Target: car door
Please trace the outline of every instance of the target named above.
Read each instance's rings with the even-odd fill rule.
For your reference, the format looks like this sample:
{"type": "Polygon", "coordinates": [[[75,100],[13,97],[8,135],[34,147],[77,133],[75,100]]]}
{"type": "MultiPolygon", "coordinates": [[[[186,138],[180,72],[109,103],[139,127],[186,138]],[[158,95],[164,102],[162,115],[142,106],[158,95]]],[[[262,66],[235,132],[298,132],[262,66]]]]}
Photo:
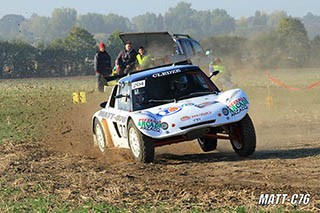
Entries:
{"type": "Polygon", "coordinates": [[[116,118],[114,122],[117,129],[117,133],[120,139],[125,139],[128,137],[127,132],[127,120],[131,111],[131,96],[130,83],[128,82],[124,82],[119,84],[117,95],[120,98],[116,98],[115,105],[115,107],[117,110],[116,118]]]}
{"type": "Polygon", "coordinates": [[[118,129],[116,121],[117,116],[119,113],[115,106],[116,102],[116,95],[119,89],[117,88],[120,86],[116,85],[115,85],[107,103],[105,108],[98,114],[104,118],[102,119],[107,121],[108,130],[107,128],[106,132],[107,130],[107,134],[110,134],[115,147],[119,146],[117,142],[118,142],[120,135],[117,133],[118,129]]]}

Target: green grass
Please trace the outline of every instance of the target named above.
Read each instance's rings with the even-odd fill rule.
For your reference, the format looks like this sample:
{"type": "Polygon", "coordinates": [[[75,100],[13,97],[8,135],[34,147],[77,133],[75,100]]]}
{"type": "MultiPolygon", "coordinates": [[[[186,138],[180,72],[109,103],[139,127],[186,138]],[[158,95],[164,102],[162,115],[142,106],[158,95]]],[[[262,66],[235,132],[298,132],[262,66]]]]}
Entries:
{"type": "MultiPolygon", "coordinates": [[[[27,189],[9,187],[2,185],[0,188],[0,211],[3,212],[49,212],[66,213],[73,212],[77,213],[100,212],[116,213],[121,212],[121,213],[128,212],[151,213],[174,212],[181,212],[183,208],[178,206],[172,207],[168,207],[164,204],[156,207],[152,206],[136,206],[134,209],[125,207],[116,207],[106,203],[88,202],[80,204],[75,204],[69,201],[66,201],[54,195],[44,196],[42,192],[44,185],[42,184],[33,186],[33,193],[24,191],[27,189]]],[[[243,206],[235,208],[216,208],[204,209],[196,207],[190,208],[187,212],[193,213],[210,212],[224,213],[225,212],[236,213],[257,212],[261,213],[270,212],[282,213],[287,211],[279,207],[272,210],[266,210],[261,207],[250,208],[243,206]]],[[[292,209],[290,212],[300,212],[302,211],[292,209]]],[[[186,212],[185,208],[182,212],[186,212]]]]}
{"type": "MultiPolygon", "coordinates": [[[[50,116],[54,115],[54,111],[57,110],[54,103],[58,102],[66,105],[72,103],[72,93],[82,91],[92,93],[96,87],[94,78],[89,78],[87,79],[32,79],[20,80],[5,80],[0,82],[0,127],[0,145],[7,141],[11,143],[29,141],[33,139],[38,139],[41,133],[41,126],[48,120],[50,116]]],[[[103,94],[95,94],[98,96],[100,95],[103,99],[103,94]]]]}

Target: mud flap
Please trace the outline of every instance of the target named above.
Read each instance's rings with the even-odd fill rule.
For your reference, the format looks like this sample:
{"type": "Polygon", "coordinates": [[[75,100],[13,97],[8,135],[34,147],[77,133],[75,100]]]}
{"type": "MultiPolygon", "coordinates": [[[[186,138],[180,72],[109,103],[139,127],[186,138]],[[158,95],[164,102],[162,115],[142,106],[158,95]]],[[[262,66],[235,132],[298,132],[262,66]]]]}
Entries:
{"type": "Polygon", "coordinates": [[[101,123],[103,126],[105,134],[105,137],[107,145],[108,148],[112,148],[114,147],[114,143],[112,139],[112,136],[111,136],[109,128],[106,120],[104,118],[101,122],[101,123]]]}

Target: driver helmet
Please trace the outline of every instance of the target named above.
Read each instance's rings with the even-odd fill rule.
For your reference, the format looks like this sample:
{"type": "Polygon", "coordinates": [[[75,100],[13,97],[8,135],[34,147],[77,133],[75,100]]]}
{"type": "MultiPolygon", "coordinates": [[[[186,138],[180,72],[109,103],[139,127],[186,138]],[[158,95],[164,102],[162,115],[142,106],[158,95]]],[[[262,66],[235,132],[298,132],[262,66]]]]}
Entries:
{"type": "Polygon", "coordinates": [[[143,103],[146,97],[144,96],[146,96],[146,92],[145,88],[137,88],[139,89],[135,89],[134,92],[135,100],[137,104],[139,104],[143,103]]]}
{"type": "Polygon", "coordinates": [[[174,89],[181,92],[182,91],[186,89],[187,87],[188,80],[187,79],[186,75],[180,75],[177,79],[173,81],[174,85],[174,89]]]}

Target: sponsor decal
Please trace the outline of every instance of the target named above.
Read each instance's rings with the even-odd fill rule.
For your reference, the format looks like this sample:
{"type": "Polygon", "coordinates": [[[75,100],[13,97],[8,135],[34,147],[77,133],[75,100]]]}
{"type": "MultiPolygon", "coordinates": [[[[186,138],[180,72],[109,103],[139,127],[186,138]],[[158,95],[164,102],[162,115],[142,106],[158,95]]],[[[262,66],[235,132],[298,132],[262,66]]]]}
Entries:
{"type": "Polygon", "coordinates": [[[191,119],[191,117],[189,116],[185,116],[179,119],[182,121],[185,121],[191,119]]]}
{"type": "Polygon", "coordinates": [[[216,101],[210,101],[212,102],[207,102],[196,105],[195,106],[199,108],[203,108],[208,106],[211,105],[218,103],[220,102],[216,101]]]}
{"type": "Polygon", "coordinates": [[[212,112],[208,111],[208,112],[196,114],[191,116],[193,118],[197,118],[205,116],[212,114],[212,112]]]}
{"type": "Polygon", "coordinates": [[[236,94],[237,94],[241,91],[240,90],[236,90],[230,97],[231,100],[236,94]]]}
{"type": "Polygon", "coordinates": [[[137,81],[132,83],[132,90],[145,87],[145,80],[140,80],[142,81],[137,81]]]}
{"type": "Polygon", "coordinates": [[[194,106],[196,104],[190,103],[186,103],[180,106],[183,108],[184,107],[190,106],[194,106]]]}
{"type": "Polygon", "coordinates": [[[166,116],[174,114],[182,110],[182,108],[180,107],[173,107],[166,109],[159,112],[157,115],[162,116],[166,116]]]}
{"type": "Polygon", "coordinates": [[[222,112],[226,117],[229,113],[229,112],[228,108],[224,108],[223,107],[222,112]]]}
{"type": "Polygon", "coordinates": [[[167,130],[169,126],[168,123],[164,122],[162,124],[161,122],[161,127],[163,130],[167,130]]]}
{"type": "Polygon", "coordinates": [[[249,103],[245,97],[242,97],[234,101],[230,104],[227,106],[229,111],[232,117],[233,116],[234,116],[247,109],[248,109],[248,107],[249,103]]]}
{"type": "Polygon", "coordinates": [[[147,130],[151,131],[160,132],[160,130],[161,128],[165,130],[168,128],[168,124],[166,123],[161,123],[161,121],[159,121],[151,119],[139,119],[138,125],[140,128],[141,129],[147,130]]]}
{"type": "Polygon", "coordinates": [[[104,111],[100,111],[98,115],[105,118],[109,120],[113,120],[118,122],[125,123],[126,119],[126,117],[120,115],[116,115],[116,114],[104,111]]]}
{"type": "Polygon", "coordinates": [[[192,121],[197,122],[201,121],[201,118],[196,118],[192,121]]]}
{"type": "Polygon", "coordinates": [[[182,108],[190,106],[194,106],[196,104],[190,103],[187,103],[183,104],[181,106],[168,108],[161,111],[156,114],[156,115],[161,116],[166,116],[174,114],[180,111],[181,109],[182,111],[182,108]]]}
{"type": "Polygon", "coordinates": [[[155,78],[161,77],[174,74],[179,73],[182,71],[179,69],[175,69],[177,70],[173,70],[157,73],[152,75],[154,79],[155,78]]]}
{"type": "Polygon", "coordinates": [[[149,111],[142,111],[141,114],[147,115],[149,117],[153,118],[155,120],[160,119],[156,116],[154,116],[156,115],[149,111]]]}

